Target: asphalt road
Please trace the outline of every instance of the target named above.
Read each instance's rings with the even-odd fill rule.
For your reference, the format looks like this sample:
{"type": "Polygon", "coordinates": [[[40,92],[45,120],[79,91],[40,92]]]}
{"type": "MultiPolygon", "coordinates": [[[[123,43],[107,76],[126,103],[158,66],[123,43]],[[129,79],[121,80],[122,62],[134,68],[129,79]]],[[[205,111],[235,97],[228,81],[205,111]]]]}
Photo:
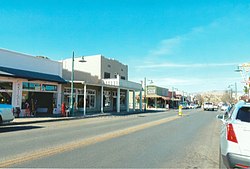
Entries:
{"type": "Polygon", "coordinates": [[[184,110],[184,117],[178,117],[176,111],[153,113],[125,116],[112,116],[96,118],[54,122],[41,123],[0,127],[0,151],[0,167],[35,168],[219,168],[219,135],[220,121],[216,119],[217,112],[197,110],[184,110]]]}

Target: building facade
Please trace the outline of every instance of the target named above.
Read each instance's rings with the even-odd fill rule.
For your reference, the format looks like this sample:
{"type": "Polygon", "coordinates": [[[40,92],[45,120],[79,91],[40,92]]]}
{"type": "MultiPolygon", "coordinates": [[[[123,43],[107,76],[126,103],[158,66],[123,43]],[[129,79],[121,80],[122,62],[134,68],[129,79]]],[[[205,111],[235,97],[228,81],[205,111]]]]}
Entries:
{"type": "MultiPolygon", "coordinates": [[[[80,63],[81,58],[70,59],[66,59],[62,61],[53,61],[44,57],[37,57],[7,50],[0,49],[0,103],[10,104],[14,107],[20,109],[20,116],[48,116],[61,115],[62,103],[67,107],[72,108],[70,103],[73,95],[73,105],[76,111],[85,114],[88,112],[108,112],[112,111],[116,112],[125,111],[130,111],[129,95],[133,95],[133,105],[132,109],[135,110],[135,92],[141,92],[142,88],[141,84],[128,81],[128,66],[121,63],[116,60],[106,58],[101,55],[97,55],[85,57],[86,63],[80,63]],[[70,91],[73,83],[73,93],[70,91]],[[72,76],[74,82],[72,83],[72,76]]],[[[141,105],[139,110],[142,110],[141,105]]]]}
{"type": "MultiPolygon", "coordinates": [[[[121,63],[116,60],[112,59],[108,59],[101,55],[85,56],[84,58],[86,62],[79,62],[82,58],[78,57],[72,60],[72,58],[68,59],[62,61],[63,65],[63,78],[69,82],[63,86],[63,101],[67,107],[71,107],[71,96],[72,74],[72,70],[74,78],[73,88],[74,92],[73,101],[74,110],[79,111],[85,114],[88,112],[108,112],[112,111],[114,112],[129,111],[129,95],[133,94],[133,110],[135,110],[135,92],[137,91],[141,92],[142,88],[141,84],[128,81],[128,66],[121,63]]],[[[142,106],[140,109],[142,110],[142,106]]]]}
{"type": "Polygon", "coordinates": [[[0,103],[9,104],[20,109],[21,116],[27,116],[39,114],[39,115],[44,116],[60,114],[61,101],[62,95],[62,84],[67,82],[62,78],[62,63],[45,58],[41,57],[36,57],[7,50],[1,49],[0,50],[0,103]]]}

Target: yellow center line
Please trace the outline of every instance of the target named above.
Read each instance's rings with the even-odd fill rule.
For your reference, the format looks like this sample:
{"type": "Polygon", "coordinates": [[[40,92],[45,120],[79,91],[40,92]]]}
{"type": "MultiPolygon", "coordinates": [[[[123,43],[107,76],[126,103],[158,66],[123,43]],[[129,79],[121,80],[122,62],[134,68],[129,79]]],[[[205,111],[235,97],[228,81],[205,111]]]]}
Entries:
{"type": "Polygon", "coordinates": [[[81,140],[75,141],[57,146],[39,150],[26,153],[22,154],[20,154],[14,157],[10,157],[10,159],[6,159],[2,161],[0,161],[0,168],[4,168],[12,166],[21,163],[34,160],[45,157],[54,155],[60,153],[73,150],[81,147],[85,147],[96,143],[105,141],[110,139],[119,137],[121,136],[130,134],[144,129],[162,124],[168,122],[175,120],[179,118],[178,116],[173,116],[171,117],[170,117],[154,121],[139,125],[134,126],[124,129],[111,132],[104,134],[99,135],[81,140]]]}

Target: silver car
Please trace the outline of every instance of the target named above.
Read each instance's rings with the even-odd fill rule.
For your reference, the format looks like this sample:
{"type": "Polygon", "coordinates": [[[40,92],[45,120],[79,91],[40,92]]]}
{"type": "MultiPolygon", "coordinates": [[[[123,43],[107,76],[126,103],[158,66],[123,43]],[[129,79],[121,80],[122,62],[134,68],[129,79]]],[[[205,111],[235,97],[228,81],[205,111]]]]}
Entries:
{"type": "Polygon", "coordinates": [[[250,104],[242,101],[241,101],[235,105],[231,110],[224,115],[222,116],[218,116],[218,118],[222,119],[223,123],[221,130],[220,137],[220,163],[221,167],[223,162],[227,168],[250,168],[250,104]]]}
{"type": "Polygon", "coordinates": [[[0,124],[7,122],[9,122],[13,120],[14,120],[14,116],[12,110],[13,112],[13,109],[11,105],[4,104],[0,104],[0,124]]]}

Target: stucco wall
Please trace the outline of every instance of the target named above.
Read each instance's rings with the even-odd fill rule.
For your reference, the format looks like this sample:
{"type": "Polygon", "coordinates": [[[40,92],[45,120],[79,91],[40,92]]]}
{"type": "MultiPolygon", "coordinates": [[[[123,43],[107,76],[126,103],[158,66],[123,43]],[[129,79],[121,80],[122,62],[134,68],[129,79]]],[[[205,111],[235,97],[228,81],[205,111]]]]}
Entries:
{"type": "Polygon", "coordinates": [[[102,56],[101,60],[102,64],[102,68],[101,69],[102,74],[101,76],[103,80],[104,76],[104,72],[110,73],[110,78],[115,78],[115,74],[119,74],[120,76],[121,78],[121,76],[125,77],[125,80],[128,80],[128,66],[121,63],[116,60],[112,59],[109,59],[102,56]]]}
{"type": "Polygon", "coordinates": [[[15,52],[2,49],[0,49],[0,57],[1,63],[0,61],[0,66],[5,67],[18,69],[32,71],[37,72],[50,74],[62,76],[62,63],[56,61],[48,60],[50,59],[39,58],[32,56],[15,52]]]}
{"type": "MultiPolygon", "coordinates": [[[[84,57],[84,60],[87,62],[79,62],[80,59],[81,61],[81,57],[79,57],[75,58],[74,65],[74,80],[77,81],[84,81],[88,83],[99,83],[101,78],[101,55],[96,55],[94,56],[88,57],[84,57]]],[[[68,58],[70,59],[63,60],[63,78],[67,80],[71,80],[72,62],[72,58],[68,58]]]]}

